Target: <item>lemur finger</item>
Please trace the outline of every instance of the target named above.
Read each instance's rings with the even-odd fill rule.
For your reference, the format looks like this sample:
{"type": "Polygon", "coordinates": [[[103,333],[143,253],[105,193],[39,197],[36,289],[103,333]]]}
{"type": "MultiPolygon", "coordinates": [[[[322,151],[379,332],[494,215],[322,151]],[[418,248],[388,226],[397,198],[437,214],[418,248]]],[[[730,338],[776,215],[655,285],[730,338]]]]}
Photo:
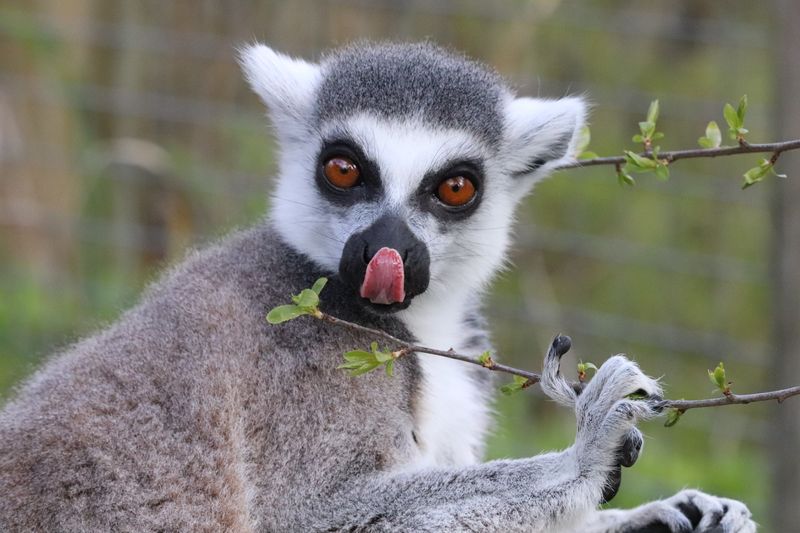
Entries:
{"type": "Polygon", "coordinates": [[[663,504],[663,502],[657,502],[657,503],[645,506],[637,513],[641,516],[635,517],[628,526],[625,531],[641,533],[694,533],[694,528],[689,519],[676,508],[663,504]]]}
{"type": "Polygon", "coordinates": [[[634,362],[621,355],[617,355],[608,359],[599,369],[596,375],[589,383],[579,398],[579,403],[587,408],[602,411],[609,411],[616,401],[634,393],[639,393],[650,398],[660,397],[661,390],[657,382],[644,374],[634,362]]]}
{"type": "Polygon", "coordinates": [[[687,489],[662,502],[677,509],[689,519],[695,531],[706,533],[714,532],[727,533],[751,533],[756,531],[756,525],[751,519],[751,514],[745,505],[738,501],[712,496],[696,490],[687,489]]]}
{"type": "Polygon", "coordinates": [[[554,339],[551,344],[545,357],[540,385],[544,393],[553,400],[563,405],[571,407],[575,405],[577,396],[576,392],[568,381],[560,374],[560,358],[571,348],[571,339],[567,336],[558,335],[554,339]]]}
{"type": "Polygon", "coordinates": [[[755,533],[757,529],[756,523],[751,520],[752,515],[747,506],[740,502],[724,498],[720,498],[725,513],[720,523],[724,531],[735,531],[741,533],[755,533]]]}
{"type": "Polygon", "coordinates": [[[638,459],[644,442],[642,434],[637,428],[632,428],[625,436],[622,444],[618,452],[617,457],[621,466],[626,467],[632,467],[638,459]]]}
{"type": "Polygon", "coordinates": [[[647,401],[635,400],[618,400],[606,416],[603,424],[608,430],[613,427],[624,428],[626,432],[640,421],[654,418],[658,415],[647,401]]]}
{"type": "Polygon", "coordinates": [[[622,472],[621,467],[630,467],[635,463],[639,456],[643,443],[643,438],[641,432],[636,428],[632,428],[625,436],[621,445],[617,453],[618,464],[613,468],[608,475],[600,503],[603,504],[610,502],[617,494],[621,485],[622,472]]]}
{"type": "Polygon", "coordinates": [[[622,474],[620,466],[616,466],[611,470],[606,479],[606,481],[601,498],[600,504],[604,504],[610,502],[617,494],[621,485],[621,478],[622,474]]]}
{"type": "MultiPolygon", "coordinates": [[[[583,439],[587,439],[592,442],[594,447],[612,455],[612,464],[622,464],[619,454],[620,449],[627,435],[640,421],[652,418],[657,415],[646,401],[634,400],[618,400],[609,410],[598,418],[591,412],[579,417],[579,434],[583,439]]],[[[635,460],[631,455],[627,460],[635,460]]]]}

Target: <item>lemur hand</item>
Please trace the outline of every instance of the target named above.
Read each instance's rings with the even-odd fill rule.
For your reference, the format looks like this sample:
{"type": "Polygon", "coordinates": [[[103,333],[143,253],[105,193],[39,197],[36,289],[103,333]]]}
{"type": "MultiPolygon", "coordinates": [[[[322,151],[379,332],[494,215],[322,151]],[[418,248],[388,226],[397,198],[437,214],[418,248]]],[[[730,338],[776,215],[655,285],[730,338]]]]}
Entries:
{"type": "Polygon", "coordinates": [[[656,381],[643,374],[635,363],[620,355],[612,357],[601,366],[596,375],[581,391],[577,391],[560,375],[559,366],[560,358],[570,347],[569,337],[559,336],[554,340],[546,357],[541,386],[547,395],[563,404],[575,407],[578,425],[575,447],[582,465],[605,472],[605,483],[602,502],[608,502],[615,496],[621,481],[621,466],[632,466],[638,458],[643,442],[642,435],[634,425],[640,420],[656,416],[661,399],[661,390],[656,381]],[[627,398],[634,393],[644,399],[627,398]]]}
{"type": "MultiPolygon", "coordinates": [[[[547,395],[561,403],[574,406],[578,422],[575,448],[581,467],[606,472],[603,502],[610,500],[618,490],[621,478],[621,466],[631,466],[638,458],[643,443],[641,434],[635,425],[638,421],[653,417],[658,413],[661,400],[661,390],[657,382],[642,373],[635,363],[620,355],[609,358],[599,369],[595,377],[581,390],[576,391],[559,373],[559,358],[570,349],[570,338],[559,336],[554,340],[546,357],[541,386],[547,395]],[[643,400],[628,398],[634,393],[643,400]]],[[[754,533],[757,525],[751,520],[751,513],[743,503],[710,495],[694,490],[684,490],[670,498],[645,504],[632,510],[607,511],[609,515],[619,514],[626,531],[655,531],[673,533],[754,533]]]]}

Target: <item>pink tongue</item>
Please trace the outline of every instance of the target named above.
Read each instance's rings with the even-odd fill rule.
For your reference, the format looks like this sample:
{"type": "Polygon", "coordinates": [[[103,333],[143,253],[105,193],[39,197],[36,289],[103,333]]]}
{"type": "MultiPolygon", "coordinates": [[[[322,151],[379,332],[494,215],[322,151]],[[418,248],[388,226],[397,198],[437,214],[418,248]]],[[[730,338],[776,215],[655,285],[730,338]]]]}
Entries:
{"type": "Polygon", "coordinates": [[[394,248],[382,247],[369,262],[360,291],[361,297],[369,299],[372,303],[381,304],[389,304],[397,302],[401,302],[405,299],[404,282],[404,270],[402,258],[394,248]]]}

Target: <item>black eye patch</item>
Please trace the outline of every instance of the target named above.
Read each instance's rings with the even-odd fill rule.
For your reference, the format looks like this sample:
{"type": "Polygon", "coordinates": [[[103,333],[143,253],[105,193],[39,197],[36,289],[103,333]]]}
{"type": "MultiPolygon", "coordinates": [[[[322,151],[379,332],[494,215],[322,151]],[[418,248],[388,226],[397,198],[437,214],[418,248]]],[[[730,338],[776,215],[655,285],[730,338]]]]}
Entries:
{"type": "Polygon", "coordinates": [[[324,142],[317,159],[315,171],[315,180],[320,191],[328,200],[339,205],[348,206],[358,202],[378,199],[382,192],[382,185],[378,166],[372,159],[368,158],[358,144],[347,138],[336,138],[324,142]],[[344,190],[333,186],[325,176],[324,169],[326,162],[335,157],[343,157],[353,162],[358,168],[361,183],[348,189],[344,190]]]}
{"type": "Polygon", "coordinates": [[[458,160],[445,165],[441,169],[432,171],[425,175],[417,190],[416,197],[417,206],[422,210],[427,211],[444,220],[462,220],[474,213],[481,201],[484,185],[484,170],[483,161],[478,159],[458,160]],[[455,206],[447,206],[437,195],[440,185],[448,179],[462,177],[470,181],[475,190],[473,199],[463,205],[455,206]]]}

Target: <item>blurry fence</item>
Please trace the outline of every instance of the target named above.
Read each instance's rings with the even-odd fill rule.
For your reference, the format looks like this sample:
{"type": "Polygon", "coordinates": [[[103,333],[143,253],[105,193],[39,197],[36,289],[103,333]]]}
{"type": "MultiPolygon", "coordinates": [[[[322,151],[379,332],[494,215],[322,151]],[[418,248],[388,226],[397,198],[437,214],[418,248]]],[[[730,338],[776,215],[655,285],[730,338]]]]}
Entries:
{"type": "MultiPolygon", "coordinates": [[[[757,3],[684,0],[658,3],[559,0],[484,2],[361,1],[233,2],[66,0],[59,2],[6,1],[0,9],[0,285],[0,391],[29,371],[38,358],[115,316],[165,263],[180,257],[184,249],[259,218],[266,209],[274,158],[263,109],[241,79],[235,61],[235,47],[258,38],[290,53],[316,59],[324,48],[356,38],[432,39],[492,63],[524,93],[547,96],[586,92],[594,103],[592,149],[601,153],[618,152],[630,139],[651,98],[661,99],[665,148],[693,146],[709,119],[721,120],[721,104],[748,93],[752,104],[748,123],[755,139],[774,139],[768,120],[774,80],[770,21],[757,3]]],[[[608,354],[624,350],[636,356],[650,373],[665,375],[671,395],[692,397],[710,393],[704,370],[724,358],[741,390],[765,387],[770,324],[766,258],[770,230],[766,186],[740,192],[740,175],[753,161],[730,159],[679,163],[666,184],[646,176],[634,190],[620,190],[608,168],[568,171],[539,186],[523,210],[513,257],[516,267],[499,281],[489,311],[503,358],[534,368],[549,337],[558,330],[574,336],[578,355],[598,362],[608,354]]],[[[749,499],[758,510],[765,504],[763,407],[687,415],[684,433],[651,428],[674,467],[677,486],[696,483],[749,499]],[[694,451],[701,460],[736,471],[707,480],[691,463],[694,451]]],[[[531,442],[520,442],[513,424],[545,425],[551,408],[531,394],[513,406],[504,402],[496,453],[531,451],[531,442]]],[[[640,474],[652,479],[646,495],[676,489],[655,461],[640,474]]]]}

